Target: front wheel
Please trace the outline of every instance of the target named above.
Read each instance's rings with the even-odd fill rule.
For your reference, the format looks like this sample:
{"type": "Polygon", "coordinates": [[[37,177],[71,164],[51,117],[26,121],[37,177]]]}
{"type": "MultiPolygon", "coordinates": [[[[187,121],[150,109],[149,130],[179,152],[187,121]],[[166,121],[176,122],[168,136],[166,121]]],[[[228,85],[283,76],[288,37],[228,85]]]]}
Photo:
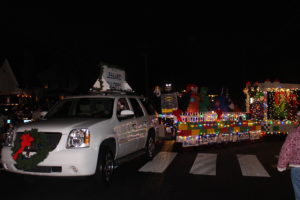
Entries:
{"type": "Polygon", "coordinates": [[[114,157],[112,151],[108,150],[110,149],[105,149],[100,152],[100,154],[98,160],[96,176],[96,178],[99,182],[100,181],[106,185],[108,185],[111,181],[113,175],[114,169],[114,157]]]}
{"type": "Polygon", "coordinates": [[[149,135],[147,140],[146,147],[146,157],[148,160],[152,160],[154,156],[155,152],[155,139],[153,135],[149,135]]]}

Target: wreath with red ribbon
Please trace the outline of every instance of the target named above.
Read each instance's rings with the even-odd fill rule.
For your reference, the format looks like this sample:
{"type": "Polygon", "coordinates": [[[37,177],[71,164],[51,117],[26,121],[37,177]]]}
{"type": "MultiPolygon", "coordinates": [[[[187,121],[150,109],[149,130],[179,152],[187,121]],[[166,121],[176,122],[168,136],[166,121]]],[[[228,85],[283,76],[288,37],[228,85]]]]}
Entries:
{"type": "Polygon", "coordinates": [[[15,163],[16,168],[24,170],[29,170],[35,168],[41,162],[46,159],[50,151],[50,147],[48,143],[47,139],[44,133],[40,132],[39,133],[37,129],[31,129],[30,131],[26,130],[25,130],[23,134],[18,134],[14,142],[14,146],[12,148],[13,153],[12,154],[13,159],[16,161],[16,165],[15,163]],[[29,157],[30,152],[32,147],[34,148],[33,151],[34,149],[35,154],[29,157]],[[26,154],[27,154],[29,155],[27,157],[26,154]],[[22,154],[24,154],[25,151],[25,155],[22,154]]]}

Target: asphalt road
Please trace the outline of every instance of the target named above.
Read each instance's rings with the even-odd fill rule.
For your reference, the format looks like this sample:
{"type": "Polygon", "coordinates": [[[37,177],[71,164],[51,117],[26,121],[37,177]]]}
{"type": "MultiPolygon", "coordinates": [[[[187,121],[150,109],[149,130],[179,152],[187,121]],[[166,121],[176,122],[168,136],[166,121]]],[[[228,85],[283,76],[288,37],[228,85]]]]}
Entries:
{"type": "Polygon", "coordinates": [[[294,199],[293,189],[291,184],[289,171],[281,173],[276,170],[277,157],[281,147],[284,138],[274,137],[270,137],[258,142],[244,142],[235,144],[217,145],[197,147],[193,147],[182,149],[174,146],[172,141],[165,141],[159,145],[157,156],[164,155],[160,161],[156,164],[152,161],[150,164],[144,159],[140,157],[123,164],[116,169],[114,176],[113,183],[106,187],[100,185],[88,179],[38,178],[25,177],[25,182],[23,176],[7,173],[0,170],[1,190],[1,196],[6,196],[10,199],[40,199],[47,200],[70,199],[74,200],[79,199],[85,199],[89,200],[96,199],[127,199],[139,199],[144,200],[148,199],[177,200],[199,199],[210,200],[218,199],[243,200],[253,199],[258,200],[264,200],[268,199],[277,200],[290,200],[294,199]],[[145,172],[148,170],[158,170],[164,163],[168,163],[163,171],[159,172],[145,172]],[[207,170],[203,170],[208,166],[207,170]]]}

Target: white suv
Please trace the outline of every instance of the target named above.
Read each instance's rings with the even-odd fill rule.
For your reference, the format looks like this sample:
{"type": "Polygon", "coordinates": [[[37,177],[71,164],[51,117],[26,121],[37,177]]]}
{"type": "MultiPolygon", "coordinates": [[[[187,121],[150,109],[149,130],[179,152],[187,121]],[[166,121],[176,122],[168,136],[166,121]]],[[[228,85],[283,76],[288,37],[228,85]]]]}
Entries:
{"type": "Polygon", "coordinates": [[[6,171],[23,174],[47,176],[85,176],[94,175],[105,182],[110,182],[116,163],[123,160],[131,155],[145,153],[148,159],[152,159],[155,151],[156,131],[157,120],[154,111],[151,106],[144,97],[130,95],[119,93],[104,93],[102,94],[69,97],[59,102],[49,110],[44,120],[22,125],[15,130],[6,134],[6,139],[1,154],[3,166],[6,171]],[[31,134],[33,139],[29,142],[22,137],[26,132],[31,134]],[[42,150],[46,145],[49,150],[42,150]],[[33,136],[35,131],[37,135],[33,136]]]}

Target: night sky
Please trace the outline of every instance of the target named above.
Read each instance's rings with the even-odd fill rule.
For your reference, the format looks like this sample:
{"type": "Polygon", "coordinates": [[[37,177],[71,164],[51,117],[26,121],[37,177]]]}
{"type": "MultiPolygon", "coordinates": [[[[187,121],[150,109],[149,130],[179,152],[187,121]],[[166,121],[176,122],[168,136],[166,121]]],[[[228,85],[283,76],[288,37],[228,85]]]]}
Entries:
{"type": "Polygon", "coordinates": [[[299,73],[300,63],[300,22],[300,6],[296,0],[279,4],[256,4],[246,3],[218,5],[182,5],[162,7],[141,6],[112,8],[101,7],[72,9],[68,8],[55,9],[51,8],[5,8],[1,13],[0,53],[1,63],[4,58],[8,59],[16,75],[21,87],[37,87],[45,80],[58,83],[52,87],[63,88],[68,91],[82,93],[93,84],[97,77],[98,70],[97,66],[100,61],[119,66],[126,70],[128,83],[139,93],[143,94],[153,91],[154,86],[169,82],[174,84],[176,90],[183,89],[190,83],[208,87],[210,93],[215,94],[220,93],[222,87],[227,87],[233,99],[240,101],[243,95],[242,91],[247,81],[260,82],[270,79],[271,81],[278,80],[284,83],[300,83],[299,73]]]}

